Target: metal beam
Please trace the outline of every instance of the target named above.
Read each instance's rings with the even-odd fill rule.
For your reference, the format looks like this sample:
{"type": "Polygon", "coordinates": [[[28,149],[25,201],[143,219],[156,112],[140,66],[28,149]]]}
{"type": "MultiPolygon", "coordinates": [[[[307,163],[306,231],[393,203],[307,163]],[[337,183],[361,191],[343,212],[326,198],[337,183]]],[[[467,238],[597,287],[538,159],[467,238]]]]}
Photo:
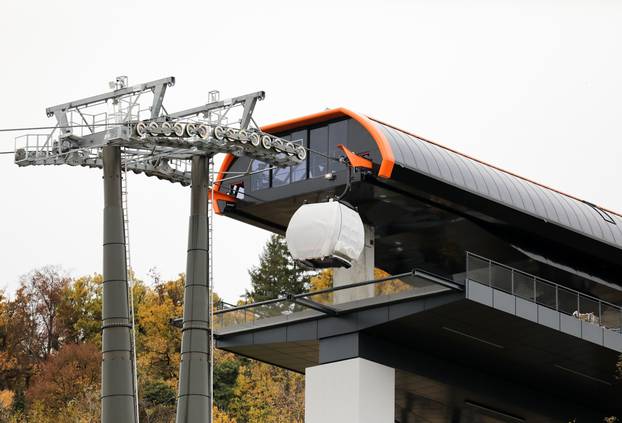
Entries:
{"type": "Polygon", "coordinates": [[[458,283],[453,281],[449,279],[418,268],[413,269],[413,276],[428,280],[451,289],[462,291],[464,290],[464,283],[458,283]]]}
{"type": "Polygon", "coordinates": [[[141,84],[134,85],[129,87],[98,95],[89,97],[74,101],[53,106],[46,109],[47,117],[51,117],[58,111],[64,112],[70,109],[87,106],[117,98],[149,90],[154,90],[163,85],[169,86],[173,86],[175,82],[175,78],[171,76],[171,77],[161,79],[141,84]]]}
{"type": "Polygon", "coordinates": [[[292,294],[287,294],[287,299],[292,302],[303,306],[307,308],[315,310],[331,316],[336,316],[340,313],[335,308],[313,301],[306,298],[298,297],[292,294]]]}
{"type": "Polygon", "coordinates": [[[167,118],[174,119],[196,115],[209,112],[209,111],[225,107],[232,107],[241,104],[245,105],[244,116],[246,116],[247,124],[250,120],[250,116],[252,115],[252,111],[257,101],[265,98],[265,91],[259,91],[253,93],[228,99],[217,101],[200,106],[169,114],[167,118]],[[249,114],[246,110],[250,110],[249,114]]]}
{"type": "MultiPolygon", "coordinates": [[[[258,97],[254,97],[247,99],[244,103],[244,109],[240,124],[240,128],[247,129],[250,123],[255,106],[258,100],[258,97]]],[[[261,99],[263,99],[265,95],[262,91],[262,95],[261,99]]]]}
{"type": "Polygon", "coordinates": [[[125,141],[130,138],[130,129],[126,126],[117,126],[115,127],[83,136],[72,135],[68,138],[72,141],[72,148],[78,149],[83,148],[93,148],[102,147],[110,143],[125,141]]]}
{"type": "Polygon", "coordinates": [[[168,84],[162,84],[155,87],[153,94],[153,100],[151,110],[151,119],[155,119],[159,117],[162,107],[163,100],[168,84]]]}

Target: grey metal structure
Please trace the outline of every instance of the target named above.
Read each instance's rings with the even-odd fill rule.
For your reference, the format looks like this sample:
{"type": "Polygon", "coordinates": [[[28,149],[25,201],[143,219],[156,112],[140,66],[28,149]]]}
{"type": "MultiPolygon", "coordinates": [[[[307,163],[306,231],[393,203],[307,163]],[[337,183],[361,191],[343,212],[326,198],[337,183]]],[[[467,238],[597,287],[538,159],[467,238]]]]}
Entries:
{"type": "Polygon", "coordinates": [[[179,385],[176,419],[177,423],[210,421],[211,397],[211,370],[210,366],[211,354],[211,326],[209,304],[210,289],[209,282],[210,265],[209,261],[208,198],[209,171],[208,160],[205,156],[194,156],[192,162],[191,213],[189,220],[189,225],[184,307],[179,385]]]}
{"type": "MultiPolygon", "coordinates": [[[[329,376],[332,371],[357,379],[366,373],[345,373],[348,364],[366,360],[395,370],[394,390],[379,382],[384,392],[394,392],[394,418],[375,421],[415,422],[552,421],[602,421],[604,416],[621,415],[622,388],[615,369],[622,349],[622,246],[620,242],[620,215],[497,168],[343,107],[266,125],[263,130],[285,138],[304,139],[310,149],[326,156],[311,155],[304,166],[233,178],[219,189],[234,198],[221,199],[215,212],[276,233],[285,233],[291,218],[302,204],[321,201],[348,190],[343,200],[356,207],[364,223],[374,228],[374,266],[400,280],[372,282],[366,298],[346,293],[360,291],[361,285],[342,286],[337,278],[321,284],[332,288],[216,312],[214,320],[216,347],[251,358],[312,375],[323,374],[326,380],[308,378],[306,395],[312,411],[324,408],[340,411],[332,400],[336,397],[360,407],[350,394],[365,392],[363,405],[385,410],[385,397],[358,389],[357,384],[341,384],[329,376]],[[464,286],[463,290],[439,290],[428,287],[427,281],[401,276],[414,267],[464,286]],[[352,172],[330,160],[344,154],[359,167],[352,172]],[[241,184],[246,188],[242,196],[235,191],[241,184]],[[318,401],[318,390],[327,401],[318,401]],[[331,170],[333,178],[322,177],[331,170]]],[[[248,168],[263,169],[249,158],[230,157],[221,168],[222,175],[248,168]]],[[[313,413],[309,422],[336,422],[341,420],[313,413]]]]}
{"type": "Polygon", "coordinates": [[[136,406],[135,365],[133,361],[132,341],[132,323],[129,304],[125,239],[121,193],[121,153],[119,147],[107,146],[102,149],[102,155],[104,166],[104,213],[103,272],[102,319],[102,387],[101,392],[102,414],[102,422],[108,423],[117,422],[137,422],[136,406]]]}
{"type": "Polygon", "coordinates": [[[396,165],[427,175],[444,182],[536,217],[582,234],[616,247],[622,247],[622,217],[588,202],[581,200],[507,172],[384,123],[370,118],[383,134],[392,147],[396,165]]]}
{"type": "Polygon", "coordinates": [[[122,182],[123,169],[191,186],[191,209],[185,293],[177,423],[211,422],[211,355],[212,341],[210,316],[209,225],[210,161],[214,154],[223,152],[253,157],[275,167],[294,165],[306,159],[307,149],[282,138],[265,133],[251,125],[253,111],[257,102],[265,97],[263,90],[221,101],[212,91],[208,104],[169,114],[163,106],[164,94],[176,80],[172,77],[127,87],[127,77],[118,77],[111,85],[114,91],[47,108],[47,116],[56,118],[57,126],[50,134],[27,134],[15,139],[15,163],[20,166],[64,164],[104,169],[104,231],[102,340],[102,423],[135,423],[139,420],[131,290],[128,286],[128,275],[122,182]],[[139,102],[142,96],[152,96],[149,108],[141,109],[139,102]],[[234,114],[241,109],[240,117],[236,120],[234,114]],[[106,105],[112,103],[112,112],[106,105]]]}

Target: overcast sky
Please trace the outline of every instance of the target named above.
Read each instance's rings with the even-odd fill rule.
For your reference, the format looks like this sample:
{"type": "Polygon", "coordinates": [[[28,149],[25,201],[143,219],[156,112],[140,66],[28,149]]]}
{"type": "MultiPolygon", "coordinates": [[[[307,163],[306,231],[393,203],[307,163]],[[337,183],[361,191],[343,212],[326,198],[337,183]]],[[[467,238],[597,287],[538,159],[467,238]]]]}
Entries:
{"type": "MultiPolygon", "coordinates": [[[[208,90],[218,89],[227,97],[265,89],[267,98],[257,106],[255,117],[260,125],[340,106],[367,114],[613,210],[622,210],[620,190],[622,147],[622,1],[439,1],[219,1],[2,1],[0,33],[0,128],[53,124],[45,115],[45,107],[106,91],[108,82],[118,75],[128,75],[132,84],[174,75],[178,84],[167,92],[165,104],[171,111],[206,103],[208,90]]],[[[21,275],[44,264],[61,265],[75,276],[101,271],[102,205],[101,171],[67,167],[16,168],[11,155],[0,155],[0,288],[13,292],[21,275]]],[[[129,176],[132,263],[141,278],[154,266],[167,279],[184,271],[190,189],[139,175],[129,176]]],[[[234,302],[249,284],[247,269],[255,263],[268,233],[224,217],[215,217],[215,290],[234,302]]],[[[13,134],[0,133],[0,152],[13,149],[13,134]]]]}

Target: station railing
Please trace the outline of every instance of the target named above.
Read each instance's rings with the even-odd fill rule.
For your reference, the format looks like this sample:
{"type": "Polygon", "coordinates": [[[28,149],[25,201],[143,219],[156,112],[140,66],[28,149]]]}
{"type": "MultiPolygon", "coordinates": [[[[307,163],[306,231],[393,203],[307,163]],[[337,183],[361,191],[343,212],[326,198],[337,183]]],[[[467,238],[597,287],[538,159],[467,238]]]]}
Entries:
{"type": "Polygon", "coordinates": [[[472,253],[467,252],[467,279],[505,292],[515,296],[557,311],[617,332],[622,333],[622,308],[616,305],[569,288],[564,286],[472,253]]]}
{"type": "Polygon", "coordinates": [[[334,316],[384,303],[395,302],[419,296],[424,296],[452,290],[463,290],[463,285],[448,279],[419,269],[410,272],[367,281],[338,286],[331,286],[327,288],[295,295],[283,293],[279,298],[232,307],[228,306],[214,312],[214,318],[213,327],[216,334],[260,326],[264,326],[323,315],[334,316]]]}

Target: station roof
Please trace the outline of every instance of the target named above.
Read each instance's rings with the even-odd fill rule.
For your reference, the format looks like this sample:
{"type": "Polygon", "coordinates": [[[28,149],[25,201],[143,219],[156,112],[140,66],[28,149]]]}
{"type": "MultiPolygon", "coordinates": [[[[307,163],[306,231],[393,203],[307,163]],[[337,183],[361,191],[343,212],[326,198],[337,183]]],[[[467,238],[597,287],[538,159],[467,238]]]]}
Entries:
{"type": "Polygon", "coordinates": [[[497,167],[376,119],[341,107],[264,126],[262,131],[286,138],[298,137],[311,148],[304,176],[294,180],[294,167],[288,182],[275,179],[275,170],[256,176],[248,171],[262,168],[248,157],[227,156],[221,168],[214,191],[216,212],[274,232],[284,233],[292,214],[305,202],[320,202],[345,194],[344,201],[357,208],[364,222],[374,227],[375,256],[376,266],[392,274],[418,267],[447,276],[458,277],[463,270],[465,252],[480,254],[525,271],[618,304],[622,303],[622,215],[497,167]],[[359,168],[350,174],[352,182],[348,191],[348,173],[342,163],[331,164],[330,159],[340,159],[345,154],[336,147],[339,143],[366,159],[371,168],[359,168]],[[319,163],[317,154],[323,155],[327,161],[320,168],[319,163]],[[325,178],[326,172],[333,173],[333,178],[325,178]]]}
{"type": "MultiPolygon", "coordinates": [[[[515,210],[586,236],[609,245],[622,249],[622,215],[551,188],[436,143],[376,119],[341,108],[337,108],[265,126],[260,129],[266,132],[276,134],[340,118],[352,118],[362,125],[376,143],[382,157],[377,173],[378,177],[391,179],[397,167],[416,172],[475,195],[509,207],[515,210]]],[[[233,155],[225,160],[221,169],[222,176],[233,161],[233,155]]]]}

